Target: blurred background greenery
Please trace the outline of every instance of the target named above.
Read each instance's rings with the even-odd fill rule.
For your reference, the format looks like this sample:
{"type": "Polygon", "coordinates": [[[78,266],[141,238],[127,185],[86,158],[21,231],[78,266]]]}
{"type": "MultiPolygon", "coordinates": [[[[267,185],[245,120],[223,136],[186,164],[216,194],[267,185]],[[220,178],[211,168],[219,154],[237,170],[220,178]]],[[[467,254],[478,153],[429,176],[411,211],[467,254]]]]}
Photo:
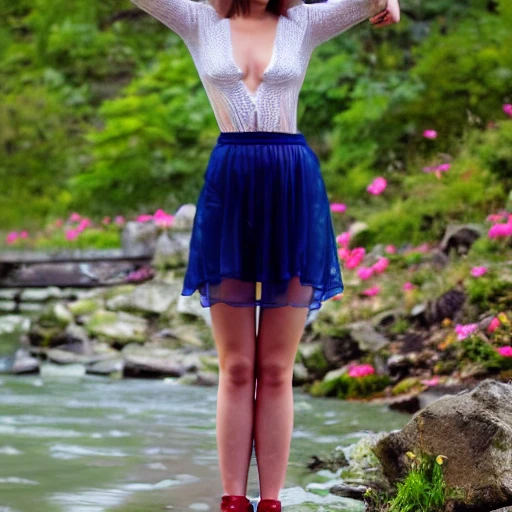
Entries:
{"type": "MultiPolygon", "coordinates": [[[[207,161],[219,130],[187,48],[178,36],[125,0],[0,0],[0,245],[10,230],[37,230],[74,211],[93,218],[137,215],[161,208],[173,213],[183,202],[196,202],[207,161]]],[[[508,0],[401,0],[403,19],[398,25],[376,30],[366,21],[315,50],[300,97],[298,126],[319,156],[330,199],[348,205],[344,224],[361,219],[369,224],[360,243],[417,243],[440,238],[448,222],[477,220],[505,205],[512,186],[512,118],[503,111],[503,104],[512,103],[512,3],[508,0]],[[377,176],[384,176],[389,184],[384,194],[370,197],[365,188],[377,176]],[[439,178],[422,168],[450,162],[450,169],[439,178]],[[436,129],[437,139],[424,138],[423,131],[436,129]]],[[[86,245],[109,246],[117,244],[117,233],[106,229],[103,236],[90,235],[86,245]]]]}

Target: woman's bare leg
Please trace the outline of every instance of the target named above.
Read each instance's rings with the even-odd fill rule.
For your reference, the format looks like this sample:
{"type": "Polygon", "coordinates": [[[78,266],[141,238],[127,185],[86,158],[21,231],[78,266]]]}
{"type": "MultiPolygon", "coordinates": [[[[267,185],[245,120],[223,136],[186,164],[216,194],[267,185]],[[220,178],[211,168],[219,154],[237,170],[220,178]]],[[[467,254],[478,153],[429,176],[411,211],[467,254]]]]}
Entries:
{"type": "Polygon", "coordinates": [[[212,330],[219,358],[219,381],[217,401],[216,431],[219,463],[224,494],[235,495],[245,495],[246,491],[250,459],[252,451],[254,394],[255,393],[254,374],[256,330],[255,321],[255,307],[235,307],[220,302],[211,306],[212,330]]]}
{"type": "Polygon", "coordinates": [[[294,419],[292,385],[294,362],[298,345],[304,330],[308,309],[289,306],[274,308],[262,308],[257,339],[256,372],[257,386],[255,416],[255,445],[258,468],[261,499],[278,499],[278,495],[285,482],[294,419]]]}

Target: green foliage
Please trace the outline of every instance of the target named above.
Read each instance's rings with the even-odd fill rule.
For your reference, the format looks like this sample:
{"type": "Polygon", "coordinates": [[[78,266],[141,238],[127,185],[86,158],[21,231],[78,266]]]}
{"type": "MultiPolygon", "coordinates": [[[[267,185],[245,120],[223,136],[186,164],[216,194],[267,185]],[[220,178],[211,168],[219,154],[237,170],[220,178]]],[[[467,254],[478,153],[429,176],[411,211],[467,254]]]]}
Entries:
{"type": "Polygon", "coordinates": [[[498,370],[505,370],[512,369],[512,358],[503,356],[497,351],[495,347],[488,342],[484,340],[478,335],[471,335],[460,342],[460,346],[458,352],[458,359],[463,363],[467,361],[477,363],[489,371],[498,370]]]}
{"type": "Polygon", "coordinates": [[[398,395],[403,393],[407,393],[415,389],[421,390],[423,387],[419,379],[412,377],[407,377],[396,384],[392,389],[392,395],[398,395]]]}
{"type": "Polygon", "coordinates": [[[444,505],[446,497],[446,488],[441,464],[437,463],[435,457],[425,455],[420,458],[416,458],[413,462],[412,466],[404,481],[397,484],[397,495],[390,501],[389,512],[440,512],[444,510],[444,505]]]}
{"type": "Polygon", "coordinates": [[[326,381],[316,381],[311,387],[309,391],[314,396],[319,396],[336,397],[340,399],[363,398],[369,397],[384,390],[390,383],[390,378],[386,375],[380,375],[374,374],[361,377],[351,377],[343,373],[340,377],[326,381]]]}
{"type": "Polygon", "coordinates": [[[492,269],[485,274],[476,279],[474,278],[468,278],[466,282],[466,291],[470,302],[476,305],[482,310],[488,310],[498,303],[501,308],[512,306],[512,297],[510,294],[510,282],[500,278],[500,276],[496,270],[492,269]]]}
{"type": "MultiPolygon", "coordinates": [[[[127,215],[163,208],[174,211],[181,203],[196,201],[209,153],[218,133],[216,122],[187,48],[178,36],[125,0],[121,2],[89,0],[20,0],[16,2],[0,1],[0,164],[2,229],[30,229],[77,208],[87,215],[127,215]]],[[[506,0],[494,2],[437,0],[429,3],[405,2],[401,24],[377,31],[367,21],[318,48],[312,57],[299,102],[298,124],[322,159],[322,168],[330,198],[348,203],[352,217],[366,220],[370,227],[359,236],[362,244],[437,241],[449,221],[475,221],[502,203],[510,188],[512,121],[505,121],[501,103],[510,102],[510,79],[512,75],[511,32],[512,10],[506,0]],[[447,154],[454,167],[439,180],[422,172],[421,167],[443,161],[447,154]],[[388,190],[380,197],[369,197],[365,187],[378,174],[388,178],[388,190]],[[440,135],[434,142],[421,137],[425,128],[435,128],[440,135]],[[483,132],[490,121],[496,127],[483,132]]]]}

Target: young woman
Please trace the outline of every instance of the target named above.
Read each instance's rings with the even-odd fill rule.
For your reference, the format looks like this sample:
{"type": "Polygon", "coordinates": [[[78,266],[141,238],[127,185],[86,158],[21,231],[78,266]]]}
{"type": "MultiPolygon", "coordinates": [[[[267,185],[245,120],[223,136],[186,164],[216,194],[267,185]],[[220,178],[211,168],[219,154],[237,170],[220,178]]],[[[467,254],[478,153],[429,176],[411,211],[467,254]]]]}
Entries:
{"type": "Polygon", "coordinates": [[[292,372],[294,360],[308,312],[321,307],[321,303],[344,290],[327,196],[317,157],[296,125],[297,101],[312,51],[321,44],[367,18],[376,28],[400,21],[398,0],[332,0],[322,3],[307,4],[300,0],[131,0],[178,34],[189,48],[221,131],[211,154],[198,201],[182,295],[191,295],[198,289],[202,306],[211,308],[212,330],[219,356],[220,375],[218,393],[216,431],[223,492],[221,511],[253,511],[245,495],[253,440],[257,459],[260,491],[259,512],[280,511],[279,492],[285,482],[293,424],[292,372]]]}

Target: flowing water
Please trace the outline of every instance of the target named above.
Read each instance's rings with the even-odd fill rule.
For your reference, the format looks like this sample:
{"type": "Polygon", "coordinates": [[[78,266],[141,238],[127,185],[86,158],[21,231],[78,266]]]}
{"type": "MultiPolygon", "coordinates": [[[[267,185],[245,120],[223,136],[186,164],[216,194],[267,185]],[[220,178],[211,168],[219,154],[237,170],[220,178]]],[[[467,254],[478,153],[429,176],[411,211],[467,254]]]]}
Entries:
{"type": "MultiPolygon", "coordinates": [[[[96,512],[217,511],[221,492],[215,444],[215,417],[216,389],[177,385],[173,381],[113,380],[90,377],[77,381],[43,381],[39,376],[15,377],[0,377],[0,512],[96,512]]],[[[360,503],[329,495],[323,497],[305,490],[306,485],[319,477],[306,468],[311,455],[325,455],[338,444],[347,445],[357,441],[366,430],[379,431],[403,427],[410,418],[377,405],[347,403],[333,399],[313,398],[295,389],[295,425],[286,485],[282,494],[283,510],[354,511],[363,509],[360,503]]],[[[258,497],[257,469],[253,458],[250,470],[248,494],[252,497],[258,497]]]]}

